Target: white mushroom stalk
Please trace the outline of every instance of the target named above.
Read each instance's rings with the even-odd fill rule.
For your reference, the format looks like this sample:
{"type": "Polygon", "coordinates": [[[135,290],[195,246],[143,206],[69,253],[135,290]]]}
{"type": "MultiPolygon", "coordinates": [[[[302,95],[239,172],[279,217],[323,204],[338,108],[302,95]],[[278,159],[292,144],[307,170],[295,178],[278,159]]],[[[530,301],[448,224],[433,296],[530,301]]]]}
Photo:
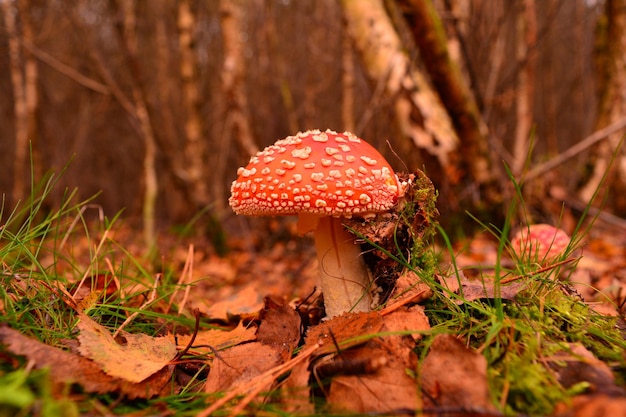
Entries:
{"type": "Polygon", "coordinates": [[[370,311],[372,304],[372,298],[371,289],[372,283],[369,271],[363,260],[360,247],[355,241],[355,237],[342,226],[341,219],[333,217],[321,217],[313,232],[320,273],[321,285],[327,317],[333,317],[346,312],[365,312],[370,311]]]}
{"type": "Polygon", "coordinates": [[[340,217],[365,217],[388,210],[395,205],[401,193],[399,181],[388,163],[376,149],[351,133],[313,130],[282,139],[254,155],[247,166],[239,169],[237,180],[233,182],[229,202],[235,213],[246,215],[299,215],[299,233],[314,232],[327,319],[349,311],[369,311],[372,301],[370,276],[354,237],[342,226],[340,217]]]}

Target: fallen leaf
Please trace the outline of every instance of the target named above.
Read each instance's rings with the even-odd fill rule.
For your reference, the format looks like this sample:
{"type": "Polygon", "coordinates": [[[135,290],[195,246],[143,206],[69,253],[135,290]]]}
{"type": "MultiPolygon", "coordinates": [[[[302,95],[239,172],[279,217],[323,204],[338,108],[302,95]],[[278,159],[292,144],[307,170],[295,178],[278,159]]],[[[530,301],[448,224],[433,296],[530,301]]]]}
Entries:
{"type": "Polygon", "coordinates": [[[409,335],[416,341],[421,338],[420,331],[430,330],[429,320],[424,311],[424,306],[416,305],[408,308],[399,309],[383,317],[384,321],[385,330],[392,332],[414,332],[409,335]]]}
{"type": "Polygon", "coordinates": [[[274,300],[270,297],[266,297],[265,306],[260,313],[260,322],[257,334],[257,341],[280,349],[283,355],[283,360],[289,359],[293,350],[297,347],[301,337],[300,331],[301,321],[299,314],[293,308],[288,305],[284,305],[274,300]]]}
{"type": "MultiPolygon", "coordinates": [[[[335,356],[334,360],[347,364],[361,361],[375,364],[373,372],[368,372],[367,367],[360,375],[341,375],[333,377],[330,387],[330,391],[327,400],[331,409],[337,411],[364,413],[392,413],[401,410],[418,410],[422,408],[415,380],[407,374],[407,369],[416,369],[417,356],[408,348],[401,353],[394,349],[390,351],[385,340],[378,339],[368,342],[367,344],[335,356]]],[[[392,338],[402,339],[399,335],[392,338]]]]}
{"type": "MultiPolygon", "coordinates": [[[[198,332],[193,343],[193,352],[212,353],[214,349],[217,351],[246,342],[252,341],[256,339],[257,328],[252,326],[244,326],[241,321],[234,329],[230,330],[212,329],[198,332]]],[[[167,337],[172,343],[177,343],[178,348],[185,348],[191,339],[192,334],[180,335],[168,334],[167,337]]]]}
{"type": "Polygon", "coordinates": [[[197,306],[201,312],[214,319],[229,321],[234,316],[249,316],[254,315],[264,306],[264,296],[258,289],[258,285],[249,285],[243,288],[229,288],[233,293],[208,307],[201,305],[197,306]]]}
{"type": "Polygon", "coordinates": [[[471,411],[496,411],[491,401],[487,380],[487,362],[484,356],[470,350],[458,339],[450,335],[441,334],[436,336],[430,347],[429,352],[424,360],[420,369],[419,382],[424,394],[424,407],[445,411],[447,409],[471,411]]]}
{"type": "MultiPolygon", "coordinates": [[[[468,280],[462,273],[460,277],[454,276],[443,278],[444,284],[451,292],[462,294],[462,299],[456,299],[455,303],[460,304],[482,298],[488,298],[492,299],[498,297],[502,299],[510,300],[514,299],[517,294],[525,288],[526,284],[522,281],[516,281],[506,284],[496,285],[491,277],[481,277],[481,279],[468,280]]],[[[449,294],[445,294],[450,298],[449,294]]]]}
{"type": "Polygon", "coordinates": [[[123,344],[118,343],[107,329],[100,325],[84,314],[79,313],[79,320],[77,327],[81,330],[78,339],[80,343],[79,352],[84,356],[94,361],[100,365],[105,373],[132,382],[137,383],[142,381],[164,368],[177,355],[176,346],[166,337],[153,337],[143,334],[132,334],[122,331],[119,336],[123,340],[123,344]]]}
{"type": "Polygon", "coordinates": [[[581,395],[575,397],[572,401],[571,407],[560,407],[558,411],[564,408],[563,412],[558,414],[570,417],[583,417],[626,416],[626,397],[617,397],[606,395],[581,395]]]}
{"type": "Polygon", "coordinates": [[[71,288],[71,290],[73,297],[76,302],[78,310],[83,311],[87,310],[93,307],[99,300],[103,299],[110,303],[113,301],[113,297],[119,290],[120,285],[118,279],[108,274],[97,274],[88,279],[79,283],[82,285],[71,288]]]}
{"type": "Polygon", "coordinates": [[[609,366],[604,362],[598,359],[586,348],[580,344],[570,344],[570,352],[560,352],[550,358],[546,358],[551,368],[556,372],[558,380],[565,388],[569,388],[584,381],[590,385],[587,393],[604,394],[614,396],[626,396],[626,390],[615,384],[615,378],[609,366]]]}
{"type": "Polygon", "coordinates": [[[0,326],[0,342],[6,345],[9,351],[17,355],[24,356],[34,363],[35,369],[48,368],[51,379],[61,390],[67,384],[77,383],[87,392],[105,393],[110,392],[119,392],[130,399],[141,398],[151,398],[159,394],[168,395],[171,389],[171,376],[174,366],[168,366],[140,383],[132,383],[128,381],[113,377],[105,373],[98,364],[84,357],[42,343],[6,326],[0,326]]]}
{"type": "Polygon", "coordinates": [[[423,282],[415,272],[407,269],[400,275],[396,281],[394,289],[390,298],[394,303],[406,299],[411,299],[411,303],[418,303],[431,297],[433,292],[431,288],[423,282]]]}
{"type": "MultiPolygon", "coordinates": [[[[238,345],[220,352],[218,356],[214,359],[205,386],[205,392],[210,393],[223,391],[227,389],[233,389],[281,363],[281,357],[279,349],[257,342],[252,342],[246,344],[238,345]]],[[[271,384],[267,386],[268,390],[271,384]]]]}
{"type": "Polygon", "coordinates": [[[337,411],[391,413],[400,410],[417,410],[422,408],[416,382],[406,371],[417,369],[417,358],[413,350],[415,344],[414,335],[403,335],[399,333],[426,330],[431,328],[421,306],[414,306],[410,308],[402,307],[382,316],[383,326],[376,325],[378,335],[361,345],[348,345],[349,349],[343,349],[332,356],[322,359],[313,372],[320,379],[332,377],[327,401],[331,409],[337,411]]]}
{"type": "Polygon", "coordinates": [[[377,311],[365,313],[346,313],[340,316],[335,317],[318,325],[309,328],[307,334],[305,347],[317,344],[321,345],[315,354],[320,355],[336,352],[339,347],[339,349],[346,349],[364,343],[368,340],[367,335],[374,335],[382,329],[384,323],[381,315],[377,311]]]}

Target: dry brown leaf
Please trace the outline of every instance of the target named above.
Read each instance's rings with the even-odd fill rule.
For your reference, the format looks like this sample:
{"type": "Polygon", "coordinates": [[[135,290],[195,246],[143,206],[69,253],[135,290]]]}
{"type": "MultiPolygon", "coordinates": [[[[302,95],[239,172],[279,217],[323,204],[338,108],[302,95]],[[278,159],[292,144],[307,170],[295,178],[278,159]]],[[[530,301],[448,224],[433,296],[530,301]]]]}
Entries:
{"type": "Polygon", "coordinates": [[[407,374],[407,369],[415,369],[417,360],[415,354],[409,349],[402,349],[400,353],[394,343],[391,351],[387,339],[395,339],[395,342],[408,339],[397,336],[392,336],[370,341],[365,345],[343,353],[335,357],[335,362],[342,362],[346,365],[361,362],[370,363],[374,361],[378,363],[370,373],[365,366],[365,372],[358,375],[340,375],[333,378],[327,400],[331,408],[335,411],[347,411],[361,413],[390,413],[409,410],[417,410],[421,408],[416,381],[407,374]]]}
{"type": "MultiPolygon", "coordinates": [[[[401,410],[416,410],[421,408],[416,381],[408,375],[407,370],[416,369],[417,359],[413,349],[416,343],[410,335],[379,335],[361,344],[343,344],[344,348],[333,356],[322,359],[313,371],[317,378],[332,378],[329,394],[327,400],[331,408],[338,411],[391,413],[401,410]]],[[[362,314],[356,317],[375,319],[372,327],[359,326],[352,328],[348,326],[334,336],[338,340],[370,334],[430,329],[428,320],[419,306],[410,308],[402,307],[382,316],[383,322],[381,326],[374,314],[362,314]]]]}
{"type": "Polygon", "coordinates": [[[526,284],[522,281],[516,281],[503,285],[496,286],[491,277],[483,277],[480,279],[469,280],[462,274],[460,279],[455,276],[443,278],[444,284],[450,291],[463,294],[463,300],[456,300],[456,304],[461,304],[465,301],[472,301],[483,298],[495,298],[497,294],[501,299],[512,300],[518,293],[523,290],[526,284]],[[461,289],[459,291],[459,281],[461,289]]]}
{"type": "MultiPolygon", "coordinates": [[[[384,316],[384,325],[386,331],[397,332],[424,331],[430,329],[429,321],[424,311],[424,307],[419,305],[418,305],[407,308],[399,309],[390,314],[384,316]]],[[[421,339],[421,334],[416,332],[411,334],[411,337],[415,340],[421,339]]]]}
{"type": "MultiPolygon", "coordinates": [[[[252,341],[256,339],[256,327],[245,327],[241,321],[234,329],[230,330],[213,329],[202,331],[197,333],[193,343],[193,351],[197,352],[202,351],[205,353],[212,353],[212,348],[218,351],[226,348],[246,342],[252,341]]],[[[180,335],[168,334],[167,337],[173,343],[177,343],[178,347],[182,348],[186,347],[191,339],[192,335],[180,335]]]]}
{"type": "Polygon", "coordinates": [[[91,277],[85,281],[81,281],[82,285],[75,288],[71,288],[71,292],[74,300],[76,302],[78,310],[83,311],[93,307],[99,300],[104,299],[108,302],[112,302],[112,298],[115,293],[119,291],[119,281],[114,277],[108,274],[98,274],[91,277]]]}
{"type": "Polygon", "coordinates": [[[424,360],[420,370],[419,382],[424,393],[424,407],[444,410],[451,408],[458,410],[477,411],[496,411],[491,401],[487,381],[487,362],[483,356],[466,348],[462,342],[453,336],[441,334],[435,337],[429,352],[424,360]]]}
{"type": "Polygon", "coordinates": [[[229,296],[222,298],[220,302],[215,303],[208,307],[200,305],[198,307],[200,311],[213,319],[225,320],[227,321],[234,316],[247,316],[254,315],[263,307],[264,301],[264,296],[258,289],[258,285],[249,285],[243,288],[229,288],[230,291],[234,291],[229,296]]]}
{"type": "MultiPolygon", "coordinates": [[[[223,391],[227,389],[233,389],[272,368],[281,363],[281,357],[279,349],[257,342],[252,342],[246,344],[238,345],[223,351],[213,361],[205,386],[205,392],[209,393],[223,391]]],[[[270,383],[266,388],[269,389],[271,382],[270,383]]]]}
{"type": "Polygon", "coordinates": [[[340,316],[335,317],[318,325],[309,328],[307,335],[305,347],[311,346],[315,344],[321,345],[316,354],[321,355],[336,352],[337,350],[336,342],[342,350],[367,342],[367,337],[361,336],[373,335],[379,332],[382,328],[384,323],[382,317],[377,311],[365,313],[346,313],[340,316]]]}
{"type": "Polygon", "coordinates": [[[153,337],[143,334],[132,334],[122,331],[119,336],[123,339],[121,344],[116,341],[108,330],[80,312],[77,327],[81,330],[78,339],[80,343],[79,352],[84,356],[91,359],[100,365],[105,373],[135,383],[142,381],[164,368],[177,354],[176,347],[167,337],[153,337]]]}
{"type": "Polygon", "coordinates": [[[551,358],[547,358],[551,368],[557,373],[557,377],[559,381],[565,388],[569,388],[581,382],[586,382],[590,385],[588,393],[612,395],[613,396],[626,396],[626,390],[615,384],[615,378],[611,369],[606,363],[596,358],[591,351],[580,344],[570,344],[571,353],[559,352],[551,358]]]}
{"type": "Polygon", "coordinates": [[[82,386],[85,391],[98,393],[119,392],[131,399],[138,398],[150,398],[161,393],[165,395],[169,393],[171,377],[173,366],[168,366],[140,383],[133,383],[113,377],[104,373],[99,365],[84,357],[53,347],[44,344],[34,339],[29,338],[6,326],[0,326],[0,342],[6,346],[14,354],[27,357],[37,369],[48,368],[53,382],[62,388],[66,384],[76,383],[82,386]]]}
{"type": "Polygon", "coordinates": [[[574,397],[571,405],[560,404],[554,415],[562,417],[609,417],[626,416],[626,397],[615,397],[607,395],[581,395],[574,397]]]}
{"type": "Polygon", "coordinates": [[[406,270],[397,278],[393,292],[390,298],[394,302],[411,298],[416,298],[411,300],[412,303],[418,303],[432,296],[432,289],[422,281],[414,271],[406,270]]]}
{"type": "Polygon", "coordinates": [[[293,350],[297,347],[301,336],[300,332],[301,320],[299,315],[293,308],[288,305],[283,305],[270,297],[266,297],[265,306],[260,315],[260,322],[257,334],[257,340],[265,344],[279,348],[284,354],[284,361],[290,357],[293,350]]]}

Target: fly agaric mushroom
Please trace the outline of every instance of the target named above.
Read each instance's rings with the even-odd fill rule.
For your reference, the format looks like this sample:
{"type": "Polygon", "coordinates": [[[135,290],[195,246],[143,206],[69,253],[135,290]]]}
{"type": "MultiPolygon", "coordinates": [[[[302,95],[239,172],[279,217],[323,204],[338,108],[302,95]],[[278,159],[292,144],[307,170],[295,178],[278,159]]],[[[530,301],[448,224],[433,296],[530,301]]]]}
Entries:
{"type": "Polygon", "coordinates": [[[401,192],[399,180],[388,163],[379,152],[366,142],[349,132],[339,133],[329,130],[324,132],[312,130],[282,139],[253,156],[248,165],[238,169],[238,179],[233,182],[229,204],[235,213],[245,215],[298,215],[298,231],[301,235],[313,230],[327,317],[331,318],[348,311],[369,311],[372,303],[372,284],[369,272],[361,256],[361,250],[353,235],[343,227],[339,218],[355,216],[366,217],[389,210],[396,204],[401,192]]]}
{"type": "Polygon", "coordinates": [[[566,232],[553,226],[546,224],[535,224],[521,229],[517,232],[511,241],[511,246],[514,252],[518,257],[546,266],[554,262],[566,249],[570,243],[570,238],[566,232]]]}

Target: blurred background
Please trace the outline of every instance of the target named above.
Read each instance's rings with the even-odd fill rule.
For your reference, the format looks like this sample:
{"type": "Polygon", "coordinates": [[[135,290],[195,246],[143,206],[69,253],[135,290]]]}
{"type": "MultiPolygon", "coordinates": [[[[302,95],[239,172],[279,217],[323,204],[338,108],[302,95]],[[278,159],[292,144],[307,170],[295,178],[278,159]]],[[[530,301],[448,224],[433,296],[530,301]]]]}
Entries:
{"type": "Polygon", "coordinates": [[[308,129],[349,130],[376,146],[397,171],[424,170],[438,188],[442,223],[453,230],[464,230],[467,210],[497,224],[514,194],[514,177],[521,185],[533,222],[554,222],[578,214],[598,189],[598,207],[610,222],[626,216],[626,159],[619,147],[626,123],[626,0],[149,0],[0,0],[0,182],[5,218],[13,206],[30,195],[31,181],[38,184],[50,170],[64,172],[47,205],[59,205],[68,189],[77,188],[80,198],[93,197],[109,217],[121,210],[152,238],[155,232],[198,218],[199,232],[240,233],[242,220],[231,213],[226,200],[237,170],[253,153],[283,137],[308,129]]]}

